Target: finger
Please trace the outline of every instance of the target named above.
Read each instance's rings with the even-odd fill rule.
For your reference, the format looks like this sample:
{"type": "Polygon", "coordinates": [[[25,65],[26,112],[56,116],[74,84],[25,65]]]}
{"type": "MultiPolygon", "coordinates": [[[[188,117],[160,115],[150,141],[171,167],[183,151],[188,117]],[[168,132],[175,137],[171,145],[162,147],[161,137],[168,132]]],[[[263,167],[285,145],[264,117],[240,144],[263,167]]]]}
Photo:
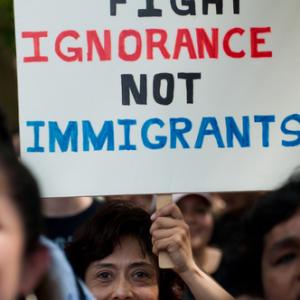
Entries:
{"type": "Polygon", "coordinates": [[[175,219],[183,219],[182,213],[181,212],[177,205],[175,203],[171,203],[169,204],[155,212],[151,217],[152,220],[155,220],[160,217],[171,217],[175,219]]]}
{"type": "Polygon", "coordinates": [[[158,240],[170,237],[174,235],[178,232],[178,228],[173,228],[171,229],[155,230],[152,233],[152,240],[153,244],[156,240],[158,240]]]}
{"type": "Polygon", "coordinates": [[[165,252],[170,253],[174,252],[179,249],[179,244],[173,241],[175,240],[171,237],[167,238],[154,241],[153,244],[153,249],[152,247],[153,253],[157,254],[158,256],[159,252],[165,252]]]}
{"type": "Polygon", "coordinates": [[[168,217],[160,217],[154,221],[150,229],[151,234],[154,230],[163,229],[168,229],[176,227],[183,227],[187,226],[184,222],[183,220],[178,220],[168,217]]]}

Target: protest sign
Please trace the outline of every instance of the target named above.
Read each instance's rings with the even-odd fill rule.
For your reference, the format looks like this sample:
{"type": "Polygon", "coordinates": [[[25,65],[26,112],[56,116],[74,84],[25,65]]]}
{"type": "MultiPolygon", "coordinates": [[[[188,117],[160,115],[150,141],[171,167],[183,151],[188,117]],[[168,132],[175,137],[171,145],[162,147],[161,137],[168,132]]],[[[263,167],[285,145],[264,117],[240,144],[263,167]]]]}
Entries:
{"type": "Polygon", "coordinates": [[[112,0],[108,1],[90,0],[15,0],[15,7],[21,146],[22,158],[39,178],[44,196],[55,196],[216,191],[260,190],[273,188],[284,180],[300,162],[299,150],[300,138],[300,37],[299,0],[228,0],[220,1],[204,0],[198,1],[112,0]]]}

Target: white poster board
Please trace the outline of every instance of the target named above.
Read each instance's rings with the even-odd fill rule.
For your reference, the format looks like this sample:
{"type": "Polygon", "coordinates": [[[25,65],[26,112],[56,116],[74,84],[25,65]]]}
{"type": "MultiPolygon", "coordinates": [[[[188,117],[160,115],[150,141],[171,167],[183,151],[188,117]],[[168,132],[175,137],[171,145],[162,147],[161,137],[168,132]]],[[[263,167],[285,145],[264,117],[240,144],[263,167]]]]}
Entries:
{"type": "Polygon", "coordinates": [[[285,180],[300,163],[299,147],[300,141],[300,4],[300,0],[220,0],[217,5],[208,0],[199,1],[111,0],[15,0],[15,8],[21,147],[22,158],[38,176],[44,196],[55,196],[223,191],[260,190],[273,188],[285,180]]]}

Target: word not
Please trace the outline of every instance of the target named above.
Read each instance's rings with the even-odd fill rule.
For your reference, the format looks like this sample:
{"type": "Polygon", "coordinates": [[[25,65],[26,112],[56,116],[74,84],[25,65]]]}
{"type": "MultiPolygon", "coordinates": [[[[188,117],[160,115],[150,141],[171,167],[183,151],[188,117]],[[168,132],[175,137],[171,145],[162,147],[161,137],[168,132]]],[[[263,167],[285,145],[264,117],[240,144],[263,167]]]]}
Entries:
{"type": "MultiPolygon", "coordinates": [[[[101,39],[97,30],[88,30],[81,33],[75,30],[68,30],[60,32],[51,43],[53,43],[53,48],[48,48],[48,52],[53,50],[57,58],[67,63],[76,62],[110,61],[118,59],[130,62],[137,61],[142,59],[153,60],[156,58],[162,58],[166,60],[179,60],[183,55],[193,60],[200,59],[218,59],[222,55],[235,59],[241,59],[248,56],[254,59],[267,58],[272,58],[272,51],[261,49],[266,43],[266,35],[271,33],[271,27],[252,27],[248,29],[236,27],[221,33],[219,28],[213,28],[209,29],[201,28],[196,28],[193,30],[186,28],[180,28],[176,29],[176,37],[174,41],[169,39],[169,34],[167,30],[160,28],[153,28],[142,31],[131,29],[122,30],[118,33],[106,28],[102,33],[101,39]],[[248,49],[235,49],[232,45],[233,40],[239,40],[243,41],[247,39],[248,49]],[[117,53],[117,57],[112,57],[113,52],[112,49],[118,49],[117,53]],[[112,41],[117,41],[116,45],[112,45],[112,41]],[[145,47],[146,51],[142,51],[145,47]]],[[[32,45],[32,55],[23,57],[23,63],[45,62],[49,61],[48,53],[41,53],[41,44],[45,39],[49,39],[49,35],[48,31],[25,31],[21,33],[22,39],[28,39],[32,45]]]]}
{"type": "MultiPolygon", "coordinates": [[[[174,13],[181,16],[192,15],[196,15],[196,0],[179,0],[181,1],[174,0],[170,0],[170,4],[172,9],[174,13]]],[[[162,10],[155,7],[154,0],[146,0],[146,8],[142,9],[138,9],[138,17],[162,17],[162,10]]],[[[202,14],[207,16],[208,12],[209,6],[214,5],[216,9],[216,14],[223,14],[223,0],[202,0],[202,14]]],[[[117,16],[117,4],[125,4],[128,2],[125,0],[110,0],[110,16],[117,16]]],[[[233,14],[240,14],[240,0],[232,0],[233,4],[233,14]]]]}
{"type": "MultiPolygon", "coordinates": [[[[133,75],[131,74],[121,74],[122,96],[122,105],[130,105],[130,95],[131,93],[137,105],[147,105],[148,91],[147,87],[148,83],[148,78],[147,74],[140,74],[140,84],[138,88],[133,75]]],[[[152,91],[153,95],[153,99],[160,105],[168,105],[172,103],[174,98],[175,81],[173,74],[169,73],[159,73],[154,75],[153,80],[153,87],[152,91]],[[165,96],[162,95],[161,88],[163,80],[166,82],[166,92],[165,96]]],[[[194,80],[198,80],[201,79],[201,73],[178,73],[177,75],[178,79],[185,80],[186,84],[186,97],[187,104],[194,104],[194,80]]]]}
{"type": "MultiPolygon", "coordinates": [[[[274,115],[255,115],[252,119],[248,116],[243,116],[241,122],[243,126],[239,126],[235,118],[231,116],[226,116],[224,120],[225,126],[225,132],[221,132],[220,120],[218,121],[216,117],[203,117],[195,125],[189,118],[171,118],[166,122],[159,118],[153,118],[145,120],[142,124],[138,124],[137,119],[129,119],[107,120],[103,122],[101,128],[96,130],[89,120],[77,121],[68,121],[63,131],[62,126],[55,121],[43,122],[45,121],[29,121],[25,124],[32,132],[32,137],[33,145],[27,147],[27,152],[32,153],[43,153],[47,151],[51,153],[62,152],[117,151],[134,151],[142,147],[152,150],[158,150],[166,148],[172,149],[176,149],[180,147],[183,149],[202,149],[207,139],[213,139],[217,148],[232,148],[236,147],[247,148],[251,147],[252,138],[255,137],[255,133],[251,139],[251,132],[255,129],[260,129],[261,135],[261,146],[265,148],[270,147],[270,131],[271,125],[275,123],[276,119],[274,115]],[[121,131],[123,136],[123,141],[115,141],[115,130],[121,131]],[[41,144],[41,135],[47,134],[48,145],[41,144]],[[131,136],[140,136],[140,140],[133,141],[131,136]],[[135,135],[137,129],[141,134],[135,135]]],[[[281,133],[274,133],[275,138],[283,134],[284,136],[281,141],[282,147],[295,147],[300,145],[300,114],[292,114],[283,119],[280,126],[281,133]],[[296,130],[292,125],[297,125],[299,129],[296,130]]]]}

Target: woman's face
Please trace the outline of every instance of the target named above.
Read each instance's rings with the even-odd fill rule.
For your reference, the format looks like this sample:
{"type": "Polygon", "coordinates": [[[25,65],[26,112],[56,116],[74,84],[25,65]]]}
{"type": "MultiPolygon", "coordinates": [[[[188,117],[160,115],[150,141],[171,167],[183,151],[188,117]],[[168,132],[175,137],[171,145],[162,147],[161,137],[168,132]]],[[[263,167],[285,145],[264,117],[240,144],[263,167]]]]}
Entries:
{"type": "Polygon", "coordinates": [[[206,246],[211,238],[212,233],[213,229],[213,218],[209,206],[204,199],[196,195],[187,195],[178,202],[178,205],[183,215],[185,222],[189,225],[191,236],[192,250],[196,251],[206,246]]]}
{"type": "Polygon", "coordinates": [[[91,263],[86,272],[85,277],[85,281],[88,287],[97,300],[124,299],[151,300],[158,300],[159,294],[157,268],[156,266],[148,255],[144,256],[138,241],[132,237],[124,237],[115,248],[112,254],[101,260],[91,263]]]}
{"type": "Polygon", "coordinates": [[[18,292],[24,252],[24,236],[20,217],[11,200],[8,196],[8,191],[6,182],[4,176],[0,172],[0,296],[1,300],[12,300],[16,298],[18,292]]]}
{"type": "Polygon", "coordinates": [[[275,226],[265,237],[264,249],[262,259],[262,280],[266,300],[300,300],[300,211],[291,218],[275,226]]]}

